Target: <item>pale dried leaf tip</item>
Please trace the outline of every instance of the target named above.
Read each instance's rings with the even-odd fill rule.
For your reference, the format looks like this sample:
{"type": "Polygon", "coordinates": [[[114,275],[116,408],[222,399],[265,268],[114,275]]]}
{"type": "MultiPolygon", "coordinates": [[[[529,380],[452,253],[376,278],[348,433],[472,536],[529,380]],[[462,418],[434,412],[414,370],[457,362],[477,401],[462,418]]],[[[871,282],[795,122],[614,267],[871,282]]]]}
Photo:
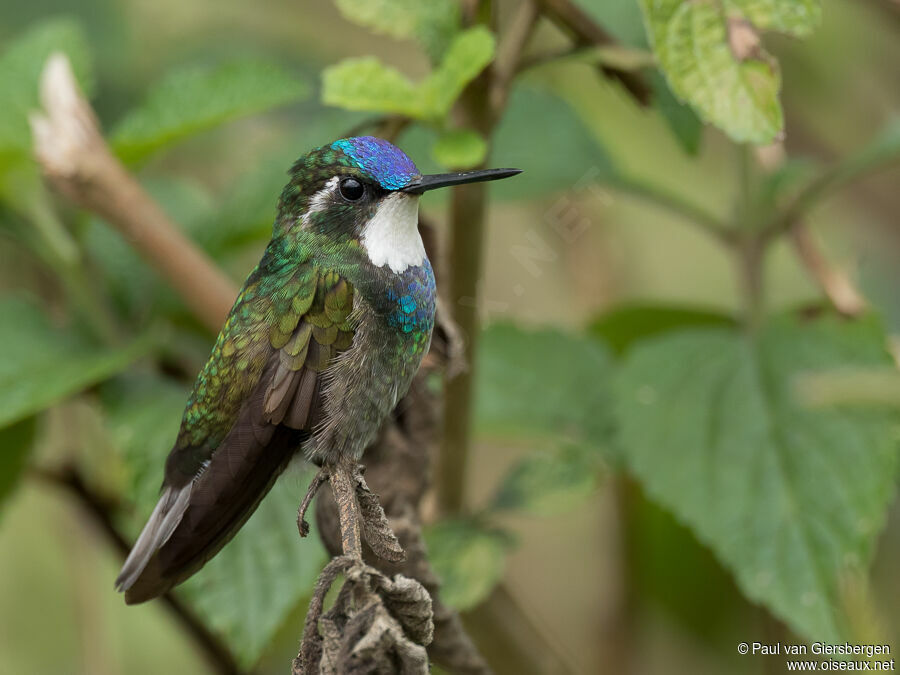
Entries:
{"type": "Polygon", "coordinates": [[[762,57],[760,36],[753,24],[743,19],[734,17],[730,17],[727,22],[729,46],[736,59],[740,61],[745,61],[749,59],[758,59],[762,57]]]}
{"type": "Polygon", "coordinates": [[[65,176],[73,175],[83,162],[82,154],[90,150],[100,137],[95,117],[88,103],[81,94],[67,56],[60,52],[54,52],[49,57],[41,75],[39,89],[43,111],[36,111],[29,114],[29,121],[32,129],[35,155],[46,171],[65,176]]]}

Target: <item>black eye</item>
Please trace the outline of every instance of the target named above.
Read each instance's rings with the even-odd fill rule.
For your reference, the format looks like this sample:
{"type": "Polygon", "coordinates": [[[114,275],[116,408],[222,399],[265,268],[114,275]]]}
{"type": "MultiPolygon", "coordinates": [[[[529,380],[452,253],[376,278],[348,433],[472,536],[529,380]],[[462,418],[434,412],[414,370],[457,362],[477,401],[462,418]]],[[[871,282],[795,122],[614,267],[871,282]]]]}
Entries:
{"type": "Polygon", "coordinates": [[[365,193],[365,186],[360,182],[353,178],[348,177],[341,179],[339,187],[341,196],[348,201],[357,201],[363,197],[365,193]]]}

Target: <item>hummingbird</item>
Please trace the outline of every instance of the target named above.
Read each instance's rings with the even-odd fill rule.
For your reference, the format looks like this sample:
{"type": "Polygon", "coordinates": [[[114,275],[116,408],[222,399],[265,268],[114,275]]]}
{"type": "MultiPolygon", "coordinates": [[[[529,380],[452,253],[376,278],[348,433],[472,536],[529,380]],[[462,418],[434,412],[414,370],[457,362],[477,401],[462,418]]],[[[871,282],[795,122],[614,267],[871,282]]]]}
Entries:
{"type": "Polygon", "coordinates": [[[318,466],[347,460],[358,461],[399,399],[404,396],[430,345],[435,318],[436,292],[434,275],[418,229],[418,202],[422,193],[436,188],[504,178],[520,173],[518,169],[491,169],[423,176],[409,157],[386,140],[369,136],[342,139],[312,150],[294,163],[280,197],[272,235],[262,257],[244,283],[188,399],[175,444],[167,458],[159,501],[129,554],[115,583],[129,605],[148,601],[190,577],[219,552],[249,518],[289,462],[299,453],[318,466]]]}

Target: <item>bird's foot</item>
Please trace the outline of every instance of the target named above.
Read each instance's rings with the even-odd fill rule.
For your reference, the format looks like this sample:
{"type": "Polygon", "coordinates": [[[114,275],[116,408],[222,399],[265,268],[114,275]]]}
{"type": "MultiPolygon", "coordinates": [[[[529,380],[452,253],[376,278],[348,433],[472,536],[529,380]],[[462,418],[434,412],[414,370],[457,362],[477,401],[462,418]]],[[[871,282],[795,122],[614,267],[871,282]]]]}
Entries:
{"type": "Polygon", "coordinates": [[[322,466],[316,474],[311,482],[303,499],[298,509],[297,520],[298,531],[301,537],[307,537],[311,528],[305,518],[306,513],[314,497],[323,483],[329,478],[328,468],[322,466]]]}

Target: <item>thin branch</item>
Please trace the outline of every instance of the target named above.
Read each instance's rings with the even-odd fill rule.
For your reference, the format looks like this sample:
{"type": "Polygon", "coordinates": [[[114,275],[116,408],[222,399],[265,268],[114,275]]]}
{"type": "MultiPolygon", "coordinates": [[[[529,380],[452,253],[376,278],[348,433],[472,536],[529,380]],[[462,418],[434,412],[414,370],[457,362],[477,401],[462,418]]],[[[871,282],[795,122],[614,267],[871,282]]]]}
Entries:
{"type": "Polygon", "coordinates": [[[94,112],[79,90],[67,58],[57,52],[49,58],[41,76],[41,98],[44,111],[30,116],[35,146],[34,153],[48,180],[57,190],[82,207],[97,214],[118,230],[181,295],[194,312],[212,332],[218,332],[237,294],[237,289],[206,254],[186,238],[114,155],[100,132],[94,112]]]}
{"type": "Polygon", "coordinates": [[[632,195],[678,215],[694,226],[721,243],[732,246],[736,241],[736,233],[727,226],[725,222],[698,206],[674,194],[669,193],[641,182],[627,178],[618,177],[609,182],[609,186],[624,193],[632,195]]]}
{"type": "Polygon", "coordinates": [[[497,55],[493,64],[493,74],[490,87],[490,104],[495,116],[499,116],[506,104],[513,79],[518,71],[522,54],[534,30],[539,14],[537,6],[533,0],[522,0],[510,22],[505,34],[499,44],[497,55]]]}
{"type": "MultiPolygon", "coordinates": [[[[596,46],[613,44],[617,42],[613,37],[577,5],[569,0],[537,0],[544,14],[572,37],[576,44],[596,46]]],[[[639,102],[646,105],[650,100],[650,89],[641,74],[606,65],[600,65],[601,70],[606,76],[619,81],[632,96],[639,102]]]]}
{"type": "MultiPolygon", "coordinates": [[[[67,467],[60,470],[53,470],[42,468],[33,468],[29,474],[48,484],[63,489],[76,498],[84,511],[99,528],[121,556],[126,556],[131,549],[131,545],[114,523],[113,515],[116,509],[116,503],[93,491],[75,467],[67,467]]],[[[244,672],[237,663],[234,656],[222,641],[207,628],[199,617],[173,593],[169,592],[160,597],[165,606],[191,637],[215,672],[230,675],[244,672]]]]}
{"type": "Polygon", "coordinates": [[[840,269],[829,262],[817,245],[808,227],[803,222],[798,222],[789,231],[789,236],[794,249],[803,265],[818,284],[834,308],[840,313],[849,317],[858,316],[866,310],[866,302],[847,275],[840,269]]]}
{"type": "Polygon", "coordinates": [[[838,162],[825,169],[799,191],[781,213],[764,231],[766,237],[774,238],[787,231],[797,222],[818,202],[830,193],[838,190],[869,174],[890,166],[894,166],[900,162],[900,143],[894,136],[900,137],[900,124],[894,122],[876,139],[849,159],[838,162]],[[884,136],[891,136],[886,142],[884,136]]]}

